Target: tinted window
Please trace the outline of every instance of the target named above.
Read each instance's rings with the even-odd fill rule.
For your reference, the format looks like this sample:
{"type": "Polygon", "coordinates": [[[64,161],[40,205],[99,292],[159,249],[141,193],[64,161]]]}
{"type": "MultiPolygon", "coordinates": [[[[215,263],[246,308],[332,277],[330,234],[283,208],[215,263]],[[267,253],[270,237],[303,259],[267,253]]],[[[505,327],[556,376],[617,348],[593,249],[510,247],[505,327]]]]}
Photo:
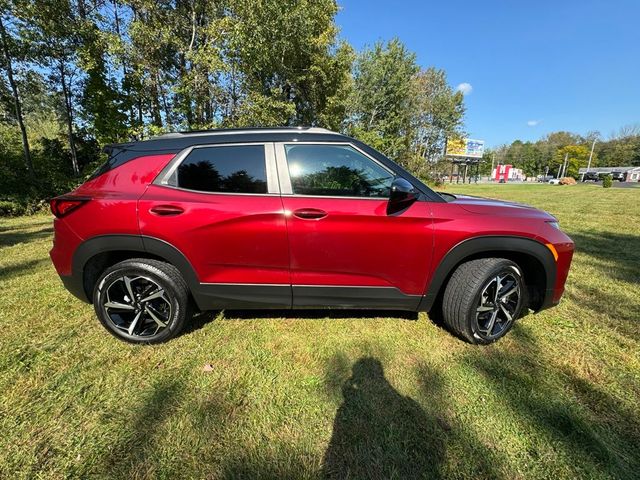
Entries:
{"type": "Polygon", "coordinates": [[[286,145],[285,147],[293,191],[295,194],[337,196],[374,197],[388,197],[393,177],[391,173],[350,146],[336,145],[286,145]]]}
{"type": "Polygon", "coordinates": [[[194,149],[177,169],[177,186],[188,189],[209,192],[254,193],[267,193],[267,182],[264,149],[263,145],[248,145],[244,146],[225,146],[194,149]]]}

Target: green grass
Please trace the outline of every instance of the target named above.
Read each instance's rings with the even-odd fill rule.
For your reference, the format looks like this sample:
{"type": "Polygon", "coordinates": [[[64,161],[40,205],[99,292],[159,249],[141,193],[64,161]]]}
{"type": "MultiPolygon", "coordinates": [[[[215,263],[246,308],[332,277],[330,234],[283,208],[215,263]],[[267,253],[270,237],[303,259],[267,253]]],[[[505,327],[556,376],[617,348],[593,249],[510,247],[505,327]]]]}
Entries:
{"type": "Polygon", "coordinates": [[[64,290],[47,256],[51,241],[51,219],[43,216],[0,220],[0,478],[317,478],[326,475],[341,477],[348,468],[352,478],[569,478],[637,478],[640,471],[640,362],[638,332],[640,317],[640,190],[608,189],[592,186],[496,185],[492,186],[448,186],[446,190],[526,202],[554,213],[578,245],[564,300],[559,307],[521,319],[507,338],[489,347],[468,346],[436,326],[425,316],[353,313],[349,315],[297,312],[283,318],[264,312],[256,314],[231,312],[200,318],[188,332],[164,345],[151,347],[129,346],[108,335],[95,319],[92,307],[78,302],[64,290]]]}

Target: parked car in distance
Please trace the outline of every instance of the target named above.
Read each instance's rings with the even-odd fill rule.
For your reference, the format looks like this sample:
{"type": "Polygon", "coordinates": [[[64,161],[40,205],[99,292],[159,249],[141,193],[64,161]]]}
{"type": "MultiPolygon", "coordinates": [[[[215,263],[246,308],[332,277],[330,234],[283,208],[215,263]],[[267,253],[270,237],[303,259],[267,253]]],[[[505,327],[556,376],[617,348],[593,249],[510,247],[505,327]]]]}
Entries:
{"type": "Polygon", "coordinates": [[[503,337],[526,309],[537,311],[556,305],[562,296],[575,245],[550,214],[525,205],[447,193],[436,193],[389,159],[360,141],[319,128],[273,128],[174,133],[145,141],[107,146],[108,160],[89,180],[72,192],[51,200],[55,231],[51,258],[66,288],[81,300],[93,303],[98,319],[114,337],[134,343],[159,343],[178,334],[195,310],[290,308],[358,308],[425,311],[441,315],[447,328],[470,343],[485,344],[503,337]]]}
{"type": "Polygon", "coordinates": [[[598,173],[594,171],[589,171],[591,172],[586,172],[583,177],[583,182],[592,181],[596,182],[601,180],[601,179],[598,173]]]}
{"type": "Polygon", "coordinates": [[[548,180],[548,183],[552,185],[560,185],[560,179],[556,178],[552,178],[548,180]]]}
{"type": "Polygon", "coordinates": [[[613,171],[612,173],[611,171],[612,180],[622,182],[626,181],[625,180],[625,175],[623,172],[619,171],[613,171]]]}

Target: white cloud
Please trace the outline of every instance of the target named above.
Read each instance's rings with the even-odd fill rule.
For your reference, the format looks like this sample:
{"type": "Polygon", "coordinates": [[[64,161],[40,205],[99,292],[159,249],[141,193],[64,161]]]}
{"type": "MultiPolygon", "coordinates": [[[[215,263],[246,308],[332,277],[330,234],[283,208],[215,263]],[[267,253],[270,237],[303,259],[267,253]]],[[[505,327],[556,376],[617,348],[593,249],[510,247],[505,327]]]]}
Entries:
{"type": "Polygon", "coordinates": [[[456,87],[456,91],[460,91],[464,96],[468,95],[472,92],[473,88],[471,84],[465,82],[460,84],[456,87]]]}
{"type": "Polygon", "coordinates": [[[539,120],[529,120],[528,122],[527,120],[527,125],[531,127],[533,127],[537,126],[540,122],[539,120]]]}

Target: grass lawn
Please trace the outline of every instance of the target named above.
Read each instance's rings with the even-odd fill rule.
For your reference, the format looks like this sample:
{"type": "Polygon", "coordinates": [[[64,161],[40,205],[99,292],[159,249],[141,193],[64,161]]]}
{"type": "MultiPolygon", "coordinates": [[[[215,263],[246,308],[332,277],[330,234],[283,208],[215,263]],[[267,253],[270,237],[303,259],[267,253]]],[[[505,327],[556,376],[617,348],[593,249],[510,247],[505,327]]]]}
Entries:
{"type": "Polygon", "coordinates": [[[552,212],[578,246],[563,302],[559,307],[521,319],[505,339],[489,347],[469,346],[433,324],[425,314],[294,312],[290,314],[262,312],[227,312],[199,317],[188,332],[164,345],[150,347],[132,346],[114,339],[98,323],[91,306],[80,303],[64,290],[48,258],[52,221],[46,216],[0,220],[0,478],[296,478],[341,477],[349,467],[352,478],[625,478],[639,478],[640,463],[640,190],[578,186],[520,185],[452,186],[445,190],[525,202],[552,212]]]}

